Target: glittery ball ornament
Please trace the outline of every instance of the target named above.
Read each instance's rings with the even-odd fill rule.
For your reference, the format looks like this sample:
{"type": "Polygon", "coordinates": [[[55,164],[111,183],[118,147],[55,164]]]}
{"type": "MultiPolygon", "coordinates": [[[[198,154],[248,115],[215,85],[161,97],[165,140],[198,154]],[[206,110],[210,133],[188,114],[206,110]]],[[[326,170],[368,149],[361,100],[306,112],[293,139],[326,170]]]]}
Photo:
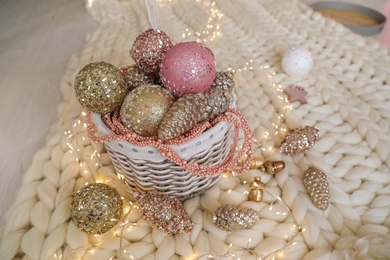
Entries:
{"type": "Polygon", "coordinates": [[[95,63],[90,63],[80,70],[77,76],[76,76],[74,85],[76,98],[84,108],[90,111],[103,114],[104,113],[112,112],[120,107],[128,91],[128,87],[123,74],[118,68],[111,64],[104,62],[97,62],[95,63]]]}
{"type": "Polygon", "coordinates": [[[129,87],[129,90],[132,90],[143,85],[148,85],[152,84],[152,85],[157,83],[159,79],[158,78],[158,74],[149,73],[145,72],[135,65],[131,66],[129,66],[122,69],[126,81],[129,87]]]}
{"type": "MultiPolygon", "coordinates": [[[[181,97],[171,106],[166,115],[161,122],[158,131],[158,136],[160,140],[168,140],[179,136],[183,134],[199,123],[205,121],[210,120],[225,112],[232,100],[232,89],[235,84],[215,84],[207,91],[203,93],[193,94],[188,94],[181,97]]],[[[216,74],[222,74],[225,72],[220,72],[216,74]]]]}
{"type": "Polygon", "coordinates": [[[136,39],[133,44],[130,54],[140,69],[148,73],[155,73],[159,71],[159,67],[162,58],[165,53],[172,47],[172,43],[169,37],[163,31],[159,30],[148,29],[148,30],[140,34],[136,39]]]}
{"type": "Polygon", "coordinates": [[[281,144],[279,151],[283,154],[288,155],[293,155],[305,152],[309,150],[309,149],[313,147],[317,139],[319,131],[316,127],[304,126],[291,131],[285,138],[281,144]]]}
{"type": "Polygon", "coordinates": [[[133,90],[127,95],[121,107],[120,114],[121,119],[124,126],[138,134],[145,137],[156,136],[160,123],[175,99],[170,92],[158,85],[144,85],[133,90]]]}
{"type": "Polygon", "coordinates": [[[329,188],[329,184],[326,176],[324,172],[314,166],[310,166],[304,173],[303,183],[314,205],[318,208],[322,210],[326,210],[329,206],[330,202],[329,188]]]}
{"type": "Polygon", "coordinates": [[[162,230],[169,234],[187,233],[191,232],[193,228],[193,224],[183,206],[179,200],[173,197],[166,195],[160,193],[156,191],[148,191],[147,193],[141,194],[137,192],[134,195],[136,200],[139,205],[139,208],[144,217],[150,224],[154,228],[162,230]]]}
{"type": "Polygon", "coordinates": [[[247,228],[251,226],[260,220],[260,216],[257,211],[250,208],[238,206],[239,205],[234,205],[226,204],[218,207],[213,217],[213,223],[221,229],[227,231],[234,231],[247,228]]]}
{"type": "Polygon", "coordinates": [[[113,188],[108,185],[100,183],[93,183],[79,190],[71,203],[70,214],[72,220],[78,229],[89,234],[103,234],[115,226],[119,221],[123,212],[123,202],[118,192],[113,188]]]}
{"type": "Polygon", "coordinates": [[[294,47],[287,50],[282,59],[282,67],[286,74],[293,77],[299,77],[307,75],[309,73],[313,66],[313,59],[311,53],[306,49],[302,47],[294,47]]]}
{"type": "Polygon", "coordinates": [[[213,82],[216,72],[213,53],[205,45],[195,42],[183,42],[173,46],[173,47],[169,49],[162,59],[160,67],[160,77],[164,86],[171,91],[174,95],[179,96],[191,93],[193,94],[203,92],[207,90],[213,82]]]}

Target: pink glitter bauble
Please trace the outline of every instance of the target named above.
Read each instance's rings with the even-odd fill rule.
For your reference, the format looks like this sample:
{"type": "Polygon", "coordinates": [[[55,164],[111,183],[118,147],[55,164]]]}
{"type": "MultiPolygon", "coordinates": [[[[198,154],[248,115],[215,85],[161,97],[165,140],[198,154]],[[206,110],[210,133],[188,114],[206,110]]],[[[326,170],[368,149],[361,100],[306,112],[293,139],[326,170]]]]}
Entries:
{"type": "Polygon", "coordinates": [[[158,30],[149,29],[139,35],[134,42],[131,51],[130,49],[130,54],[140,69],[148,73],[158,73],[159,67],[162,57],[172,45],[170,38],[162,31],[158,30]]]}
{"type": "Polygon", "coordinates": [[[216,70],[215,66],[213,53],[205,46],[196,42],[184,42],[177,44],[170,48],[163,57],[160,67],[160,77],[164,86],[171,91],[174,95],[179,96],[191,93],[199,93],[208,90],[214,79],[216,74],[216,70]]]}

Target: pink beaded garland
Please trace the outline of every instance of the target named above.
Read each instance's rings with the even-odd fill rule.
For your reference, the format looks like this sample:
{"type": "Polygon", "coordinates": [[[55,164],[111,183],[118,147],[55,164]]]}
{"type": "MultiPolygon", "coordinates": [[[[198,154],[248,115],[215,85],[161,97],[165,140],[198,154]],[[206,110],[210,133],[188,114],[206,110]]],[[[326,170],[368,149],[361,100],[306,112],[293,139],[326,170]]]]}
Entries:
{"type": "Polygon", "coordinates": [[[245,155],[247,160],[242,164],[240,169],[235,170],[235,174],[242,174],[249,170],[251,159],[253,157],[252,138],[252,131],[245,116],[241,112],[234,108],[229,107],[227,111],[209,122],[204,122],[197,125],[185,135],[163,142],[156,137],[143,137],[124,127],[120,120],[119,114],[116,110],[114,113],[103,114],[102,118],[106,125],[117,135],[113,136],[96,136],[94,132],[94,125],[92,122],[92,116],[90,111],[86,111],[86,121],[89,137],[95,142],[100,143],[111,140],[125,140],[137,146],[154,146],[160,153],[164,157],[192,173],[199,176],[208,177],[228,171],[232,166],[237,165],[245,155]],[[193,139],[202,134],[204,130],[213,126],[222,121],[231,122],[234,126],[235,130],[232,149],[225,161],[218,165],[200,165],[196,162],[188,164],[186,160],[182,159],[178,153],[172,148],[167,145],[172,144],[179,145],[185,143],[193,139]],[[244,141],[239,152],[235,154],[238,141],[238,136],[240,128],[244,133],[244,141]]]}
{"type": "Polygon", "coordinates": [[[181,42],[170,48],[165,54],[162,59],[160,67],[160,77],[164,86],[171,91],[174,95],[179,96],[190,93],[200,93],[207,90],[213,82],[216,72],[213,53],[205,46],[196,42],[181,42]]]}

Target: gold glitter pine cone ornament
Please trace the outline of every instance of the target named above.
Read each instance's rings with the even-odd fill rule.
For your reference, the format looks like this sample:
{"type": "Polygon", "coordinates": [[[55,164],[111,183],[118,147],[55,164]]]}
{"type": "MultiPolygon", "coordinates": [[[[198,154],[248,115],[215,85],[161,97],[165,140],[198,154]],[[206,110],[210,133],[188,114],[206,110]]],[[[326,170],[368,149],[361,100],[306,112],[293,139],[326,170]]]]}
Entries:
{"type": "Polygon", "coordinates": [[[158,130],[158,138],[161,140],[168,140],[180,136],[189,130],[197,124],[201,122],[210,120],[225,112],[229,106],[232,100],[232,92],[234,85],[233,74],[230,72],[218,72],[216,78],[208,91],[196,94],[188,94],[181,97],[176,101],[172,105],[165,116],[162,120],[158,130]]]}
{"type": "Polygon", "coordinates": [[[100,183],[93,183],[79,190],[73,199],[70,208],[70,217],[78,229],[89,234],[102,234],[108,231],[118,223],[123,213],[123,202],[118,192],[113,188],[108,185],[100,183]]]}
{"type": "Polygon", "coordinates": [[[317,128],[308,126],[303,126],[291,131],[285,138],[281,144],[279,151],[283,154],[288,155],[293,155],[305,152],[312,148],[317,140],[319,131],[317,128]]]}
{"type": "Polygon", "coordinates": [[[142,194],[137,192],[133,194],[139,206],[139,208],[144,217],[149,223],[153,227],[164,231],[169,234],[190,233],[193,228],[193,224],[191,220],[180,201],[177,199],[168,195],[162,194],[156,191],[148,191],[142,194]]]}
{"type": "Polygon", "coordinates": [[[323,171],[318,168],[314,166],[310,166],[304,173],[303,182],[305,188],[308,194],[314,205],[318,208],[322,210],[326,210],[330,204],[329,185],[327,177],[323,171]]]}
{"type": "Polygon", "coordinates": [[[250,208],[238,206],[239,205],[234,205],[226,204],[218,207],[212,219],[214,224],[221,229],[227,231],[234,231],[247,228],[258,222],[260,220],[260,216],[257,211],[250,208]]]}
{"type": "Polygon", "coordinates": [[[83,107],[88,110],[100,114],[112,112],[120,107],[129,89],[121,70],[111,64],[102,61],[100,62],[90,63],[81,69],[75,79],[74,86],[76,98],[83,107]]]}

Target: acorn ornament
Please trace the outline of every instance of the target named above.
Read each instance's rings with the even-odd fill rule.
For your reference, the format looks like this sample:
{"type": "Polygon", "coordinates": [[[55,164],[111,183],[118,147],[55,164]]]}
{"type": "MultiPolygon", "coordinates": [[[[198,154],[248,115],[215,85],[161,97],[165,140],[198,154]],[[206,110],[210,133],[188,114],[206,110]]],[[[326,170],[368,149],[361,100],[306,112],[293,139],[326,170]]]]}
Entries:
{"type": "Polygon", "coordinates": [[[258,222],[260,220],[260,216],[258,212],[250,208],[238,206],[239,205],[234,205],[226,204],[218,207],[212,219],[213,223],[218,227],[223,230],[228,231],[234,231],[247,228],[258,222]]]}
{"type": "Polygon", "coordinates": [[[326,210],[329,206],[330,202],[329,188],[329,184],[326,176],[324,172],[318,168],[314,166],[310,166],[304,173],[303,182],[305,188],[308,194],[314,205],[318,208],[322,210],[326,210]]]}
{"type": "MultiPolygon", "coordinates": [[[[225,112],[229,106],[232,100],[232,88],[235,84],[229,83],[224,84],[216,84],[208,91],[204,93],[192,94],[188,94],[180,98],[172,104],[163,120],[162,120],[158,130],[158,138],[161,140],[168,140],[179,136],[183,134],[199,123],[205,121],[210,120],[225,112]]],[[[234,76],[229,72],[219,72],[228,80],[234,76]]]]}
{"type": "Polygon", "coordinates": [[[114,111],[120,107],[128,91],[128,87],[123,74],[121,70],[111,64],[102,61],[100,62],[90,63],[81,69],[75,79],[74,88],[76,97],[80,104],[86,109],[93,112],[102,114],[114,111]]]}
{"type": "Polygon", "coordinates": [[[255,157],[251,159],[250,169],[258,169],[263,172],[266,173],[270,174],[274,174],[281,171],[285,168],[285,163],[282,161],[266,161],[264,162],[261,158],[255,157]]]}
{"type": "Polygon", "coordinates": [[[261,202],[263,198],[265,185],[261,180],[261,177],[259,176],[255,176],[253,182],[251,182],[250,187],[249,195],[249,199],[256,202],[261,202]]]}
{"type": "Polygon", "coordinates": [[[288,155],[293,155],[306,152],[313,147],[318,137],[319,130],[315,127],[303,126],[291,131],[285,138],[281,144],[279,151],[283,154],[288,155]]]}

